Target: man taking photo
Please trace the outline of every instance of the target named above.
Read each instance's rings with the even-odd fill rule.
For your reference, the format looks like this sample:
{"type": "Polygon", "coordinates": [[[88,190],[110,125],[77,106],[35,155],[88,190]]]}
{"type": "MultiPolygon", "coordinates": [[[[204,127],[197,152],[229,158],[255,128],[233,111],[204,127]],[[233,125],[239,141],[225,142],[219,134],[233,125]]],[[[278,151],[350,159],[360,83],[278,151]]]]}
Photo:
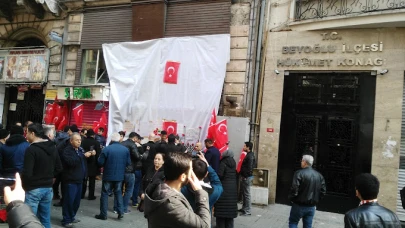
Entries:
{"type": "Polygon", "coordinates": [[[211,218],[208,201],[208,193],[203,190],[199,181],[192,169],[192,161],[191,157],[183,153],[170,153],[165,160],[165,168],[164,172],[166,181],[162,183],[158,182],[151,183],[146,190],[145,199],[145,216],[148,220],[148,228],[163,227],[184,228],[188,227],[193,228],[207,228],[211,227],[211,218]],[[181,188],[189,182],[195,193],[195,200],[196,208],[194,213],[193,209],[181,192],[181,188]]]}

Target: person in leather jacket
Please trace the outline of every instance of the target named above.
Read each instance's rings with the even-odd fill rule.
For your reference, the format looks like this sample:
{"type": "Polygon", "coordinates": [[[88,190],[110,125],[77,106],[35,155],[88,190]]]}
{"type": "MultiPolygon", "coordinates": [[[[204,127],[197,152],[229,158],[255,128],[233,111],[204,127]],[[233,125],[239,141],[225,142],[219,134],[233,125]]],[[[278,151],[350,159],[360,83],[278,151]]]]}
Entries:
{"type": "Polygon", "coordinates": [[[303,228],[312,228],[312,221],[316,210],[316,206],[319,201],[326,193],[326,187],[324,177],[318,172],[311,168],[314,160],[313,156],[309,155],[303,155],[301,162],[301,169],[295,172],[289,196],[289,199],[292,203],[289,220],[289,228],[296,228],[300,219],[303,218],[303,228]]]}
{"type": "Polygon", "coordinates": [[[351,210],[345,214],[344,220],[345,228],[369,227],[390,228],[400,228],[401,224],[396,214],[390,210],[382,206],[377,203],[377,198],[379,191],[379,180],[373,175],[368,173],[364,173],[357,176],[355,180],[356,196],[361,200],[360,205],[356,208],[351,210]]]}

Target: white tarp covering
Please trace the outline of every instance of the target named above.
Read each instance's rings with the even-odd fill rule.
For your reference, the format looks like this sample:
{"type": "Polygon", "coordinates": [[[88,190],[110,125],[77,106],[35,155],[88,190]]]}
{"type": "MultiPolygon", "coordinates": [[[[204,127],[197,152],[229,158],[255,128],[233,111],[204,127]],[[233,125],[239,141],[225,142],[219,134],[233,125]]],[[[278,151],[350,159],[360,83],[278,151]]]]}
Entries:
{"type": "Polygon", "coordinates": [[[132,130],[139,132],[142,136],[146,136],[157,128],[161,130],[164,121],[177,121],[177,132],[180,136],[185,135],[184,141],[193,143],[204,138],[207,134],[207,130],[213,108],[218,109],[226,71],[226,65],[230,59],[230,34],[218,35],[172,38],[166,38],[140,42],[132,42],[108,44],[103,44],[103,51],[111,86],[108,128],[108,134],[122,130],[132,130]],[[177,84],[169,84],[162,82],[165,74],[167,61],[180,62],[177,84]]]}

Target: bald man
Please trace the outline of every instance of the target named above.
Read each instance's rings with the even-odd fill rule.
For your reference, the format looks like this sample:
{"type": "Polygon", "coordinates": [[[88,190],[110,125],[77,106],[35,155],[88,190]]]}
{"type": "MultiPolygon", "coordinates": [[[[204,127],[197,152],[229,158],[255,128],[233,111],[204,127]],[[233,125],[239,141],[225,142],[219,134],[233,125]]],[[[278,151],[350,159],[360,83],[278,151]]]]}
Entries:
{"type": "Polygon", "coordinates": [[[202,144],[203,143],[200,142],[196,143],[195,147],[195,151],[200,152],[202,152],[202,144]]]}

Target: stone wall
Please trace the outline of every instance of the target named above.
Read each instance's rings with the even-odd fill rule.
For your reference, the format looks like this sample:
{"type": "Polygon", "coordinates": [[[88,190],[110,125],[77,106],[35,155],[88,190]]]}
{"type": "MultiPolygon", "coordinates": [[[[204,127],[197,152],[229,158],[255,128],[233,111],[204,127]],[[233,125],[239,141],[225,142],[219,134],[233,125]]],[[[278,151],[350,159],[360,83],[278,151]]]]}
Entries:
{"type": "Polygon", "coordinates": [[[48,80],[50,84],[54,84],[59,83],[60,79],[62,64],[62,44],[50,40],[48,34],[52,31],[62,35],[64,31],[65,21],[62,17],[53,17],[50,13],[46,13],[43,20],[36,19],[34,15],[23,13],[18,13],[14,18],[13,23],[9,23],[6,19],[0,17],[0,37],[3,38],[0,42],[3,48],[10,47],[14,47],[18,40],[28,38],[33,36],[43,41],[50,50],[50,56],[48,80]]]}
{"type": "Polygon", "coordinates": [[[80,64],[78,58],[78,53],[80,45],[82,29],[83,21],[83,13],[76,13],[74,14],[70,14],[67,18],[67,27],[65,37],[64,35],[66,41],[64,42],[66,55],[65,56],[66,60],[65,65],[65,70],[63,79],[62,84],[74,85],[77,71],[76,70],[78,65],[80,64]]]}
{"type": "Polygon", "coordinates": [[[246,75],[247,57],[250,15],[250,3],[238,3],[231,6],[231,26],[230,30],[231,38],[231,51],[230,56],[231,60],[227,67],[227,72],[225,80],[222,100],[224,111],[224,116],[241,116],[243,113],[243,104],[245,92],[246,80],[246,75]],[[233,96],[237,98],[237,107],[231,107],[231,104],[226,101],[226,96],[233,96]]]}
{"type": "Polygon", "coordinates": [[[395,212],[396,208],[397,187],[399,163],[399,148],[401,136],[402,104],[405,64],[405,29],[380,29],[334,30],[343,38],[334,40],[322,40],[321,33],[333,31],[308,31],[272,32],[268,34],[268,44],[266,56],[265,75],[263,95],[263,109],[261,115],[259,153],[258,166],[271,169],[270,194],[270,202],[274,204],[276,187],[279,139],[282,105],[284,76],[284,72],[293,70],[306,71],[379,71],[383,69],[390,69],[386,75],[377,75],[376,85],[375,108],[372,160],[372,173],[378,177],[381,183],[379,197],[379,202],[395,212]],[[314,46],[315,44],[326,45],[334,45],[338,48],[335,53],[308,53],[282,54],[282,46],[314,46]],[[288,58],[295,59],[306,58],[311,59],[332,59],[330,66],[326,64],[314,66],[282,66],[277,64],[277,60],[284,60],[288,58]],[[374,52],[342,53],[343,43],[348,45],[363,44],[368,45],[383,42],[383,51],[374,52]],[[358,58],[373,59],[380,58],[384,63],[380,66],[376,65],[350,66],[338,66],[337,58],[354,59],[358,58]],[[266,128],[275,128],[273,133],[266,132],[266,128]],[[278,76],[273,70],[277,69],[281,72],[278,76]]]}

